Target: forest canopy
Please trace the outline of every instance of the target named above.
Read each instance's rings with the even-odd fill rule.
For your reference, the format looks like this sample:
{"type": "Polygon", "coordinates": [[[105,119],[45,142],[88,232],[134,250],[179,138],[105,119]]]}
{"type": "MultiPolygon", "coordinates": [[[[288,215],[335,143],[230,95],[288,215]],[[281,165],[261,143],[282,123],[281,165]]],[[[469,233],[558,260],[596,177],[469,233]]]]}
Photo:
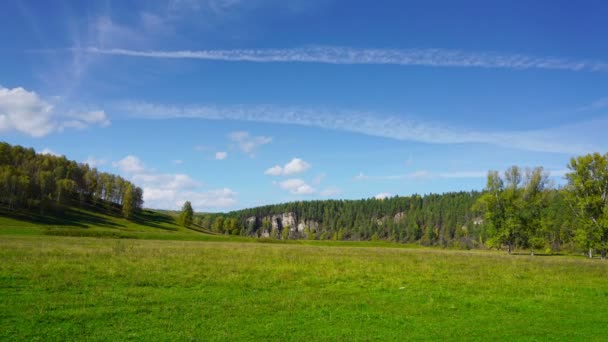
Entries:
{"type": "Polygon", "coordinates": [[[130,182],[119,176],[99,171],[85,163],[79,163],[67,159],[63,156],[36,153],[34,149],[11,145],[7,143],[0,142],[0,205],[10,210],[38,210],[42,215],[49,210],[57,211],[65,207],[74,206],[79,207],[92,206],[100,209],[110,214],[119,214],[130,220],[143,205],[143,190],[130,182]]]}

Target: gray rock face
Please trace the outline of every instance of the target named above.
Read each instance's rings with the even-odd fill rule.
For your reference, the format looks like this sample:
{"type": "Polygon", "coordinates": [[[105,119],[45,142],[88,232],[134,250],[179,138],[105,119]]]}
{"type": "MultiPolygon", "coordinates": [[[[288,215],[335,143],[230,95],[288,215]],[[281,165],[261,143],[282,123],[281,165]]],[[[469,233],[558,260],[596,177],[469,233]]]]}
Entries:
{"type": "Polygon", "coordinates": [[[307,228],[312,231],[316,232],[318,230],[319,226],[318,222],[313,220],[303,220],[297,224],[297,231],[303,233],[304,233],[306,228],[307,228]]]}
{"type": "Polygon", "coordinates": [[[291,212],[287,212],[289,213],[285,213],[269,216],[271,217],[265,217],[264,219],[268,218],[271,223],[271,228],[281,231],[285,227],[290,227],[290,230],[297,225],[297,219],[295,214],[291,212]]]}
{"type": "Polygon", "coordinates": [[[384,216],[384,217],[376,219],[375,221],[378,226],[382,226],[389,218],[388,216],[384,216]]]}
{"type": "Polygon", "coordinates": [[[270,219],[271,225],[271,229],[273,229],[280,230],[282,226],[281,223],[281,215],[273,215],[270,219]]]}
{"type": "Polygon", "coordinates": [[[405,214],[404,212],[401,212],[397,213],[394,217],[394,221],[395,223],[399,223],[401,221],[405,218],[405,214]]]}
{"type": "Polygon", "coordinates": [[[295,214],[291,212],[287,213],[283,213],[281,216],[281,221],[282,227],[286,227],[289,226],[291,230],[291,227],[296,227],[297,225],[297,219],[295,214]]]}
{"type": "Polygon", "coordinates": [[[317,232],[319,229],[319,223],[314,220],[299,220],[295,213],[291,212],[284,213],[278,214],[261,218],[253,216],[246,219],[246,224],[258,226],[261,230],[259,231],[260,237],[270,237],[272,229],[280,231],[286,228],[288,228],[290,232],[290,237],[300,237],[305,236],[305,232],[306,228],[313,232],[317,232]],[[266,220],[270,221],[271,226],[270,229],[264,229],[259,225],[266,220]]]}

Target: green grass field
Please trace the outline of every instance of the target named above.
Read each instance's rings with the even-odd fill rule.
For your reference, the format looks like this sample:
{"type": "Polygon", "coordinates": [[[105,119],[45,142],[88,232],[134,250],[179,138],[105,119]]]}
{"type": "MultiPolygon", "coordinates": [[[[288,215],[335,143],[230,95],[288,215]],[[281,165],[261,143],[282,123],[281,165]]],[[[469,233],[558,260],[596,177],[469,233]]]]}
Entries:
{"type": "Polygon", "coordinates": [[[547,256],[507,255],[503,252],[463,251],[417,248],[390,248],[393,244],[369,244],[304,242],[291,244],[247,243],[253,240],[210,235],[184,229],[166,221],[161,228],[127,223],[117,219],[104,218],[119,226],[49,226],[16,218],[0,217],[0,340],[295,340],[300,341],[323,340],[571,340],[602,341],[608,339],[608,317],[604,312],[608,305],[608,262],[569,256],[547,256]],[[97,237],[73,237],[51,231],[113,232],[142,239],[116,239],[111,233],[102,233],[97,237]]]}

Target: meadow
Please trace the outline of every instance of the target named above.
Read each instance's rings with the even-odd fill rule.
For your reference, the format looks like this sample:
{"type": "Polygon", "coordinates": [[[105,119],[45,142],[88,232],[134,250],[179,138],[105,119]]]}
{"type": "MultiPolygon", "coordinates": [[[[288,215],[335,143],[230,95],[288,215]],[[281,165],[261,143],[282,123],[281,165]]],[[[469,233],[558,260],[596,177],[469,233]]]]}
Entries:
{"type": "MultiPolygon", "coordinates": [[[[608,263],[572,256],[546,256],[508,255],[503,252],[446,250],[425,248],[393,248],[389,245],[361,247],[337,242],[326,245],[250,243],[225,237],[212,237],[223,241],[190,241],[147,239],[126,239],[41,235],[37,228],[6,228],[7,219],[0,231],[0,340],[292,340],[297,341],[324,340],[575,340],[598,341],[608,339],[608,316],[603,312],[608,305],[608,263]]],[[[175,236],[181,239],[188,233],[179,231],[175,236]]]]}

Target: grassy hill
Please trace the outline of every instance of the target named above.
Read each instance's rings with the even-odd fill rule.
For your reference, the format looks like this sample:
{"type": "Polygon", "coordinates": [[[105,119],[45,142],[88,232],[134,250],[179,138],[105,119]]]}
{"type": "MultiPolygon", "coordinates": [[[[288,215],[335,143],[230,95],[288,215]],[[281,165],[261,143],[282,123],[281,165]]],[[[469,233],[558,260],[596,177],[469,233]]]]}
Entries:
{"type": "Polygon", "coordinates": [[[114,238],[177,240],[224,240],[228,237],[214,235],[195,226],[189,229],[176,224],[175,216],[170,213],[159,212],[150,210],[144,210],[136,216],[134,220],[127,220],[121,217],[107,214],[94,208],[85,209],[72,207],[66,207],[60,212],[48,212],[43,215],[30,211],[0,209],[0,235],[45,235],[114,238]]]}

